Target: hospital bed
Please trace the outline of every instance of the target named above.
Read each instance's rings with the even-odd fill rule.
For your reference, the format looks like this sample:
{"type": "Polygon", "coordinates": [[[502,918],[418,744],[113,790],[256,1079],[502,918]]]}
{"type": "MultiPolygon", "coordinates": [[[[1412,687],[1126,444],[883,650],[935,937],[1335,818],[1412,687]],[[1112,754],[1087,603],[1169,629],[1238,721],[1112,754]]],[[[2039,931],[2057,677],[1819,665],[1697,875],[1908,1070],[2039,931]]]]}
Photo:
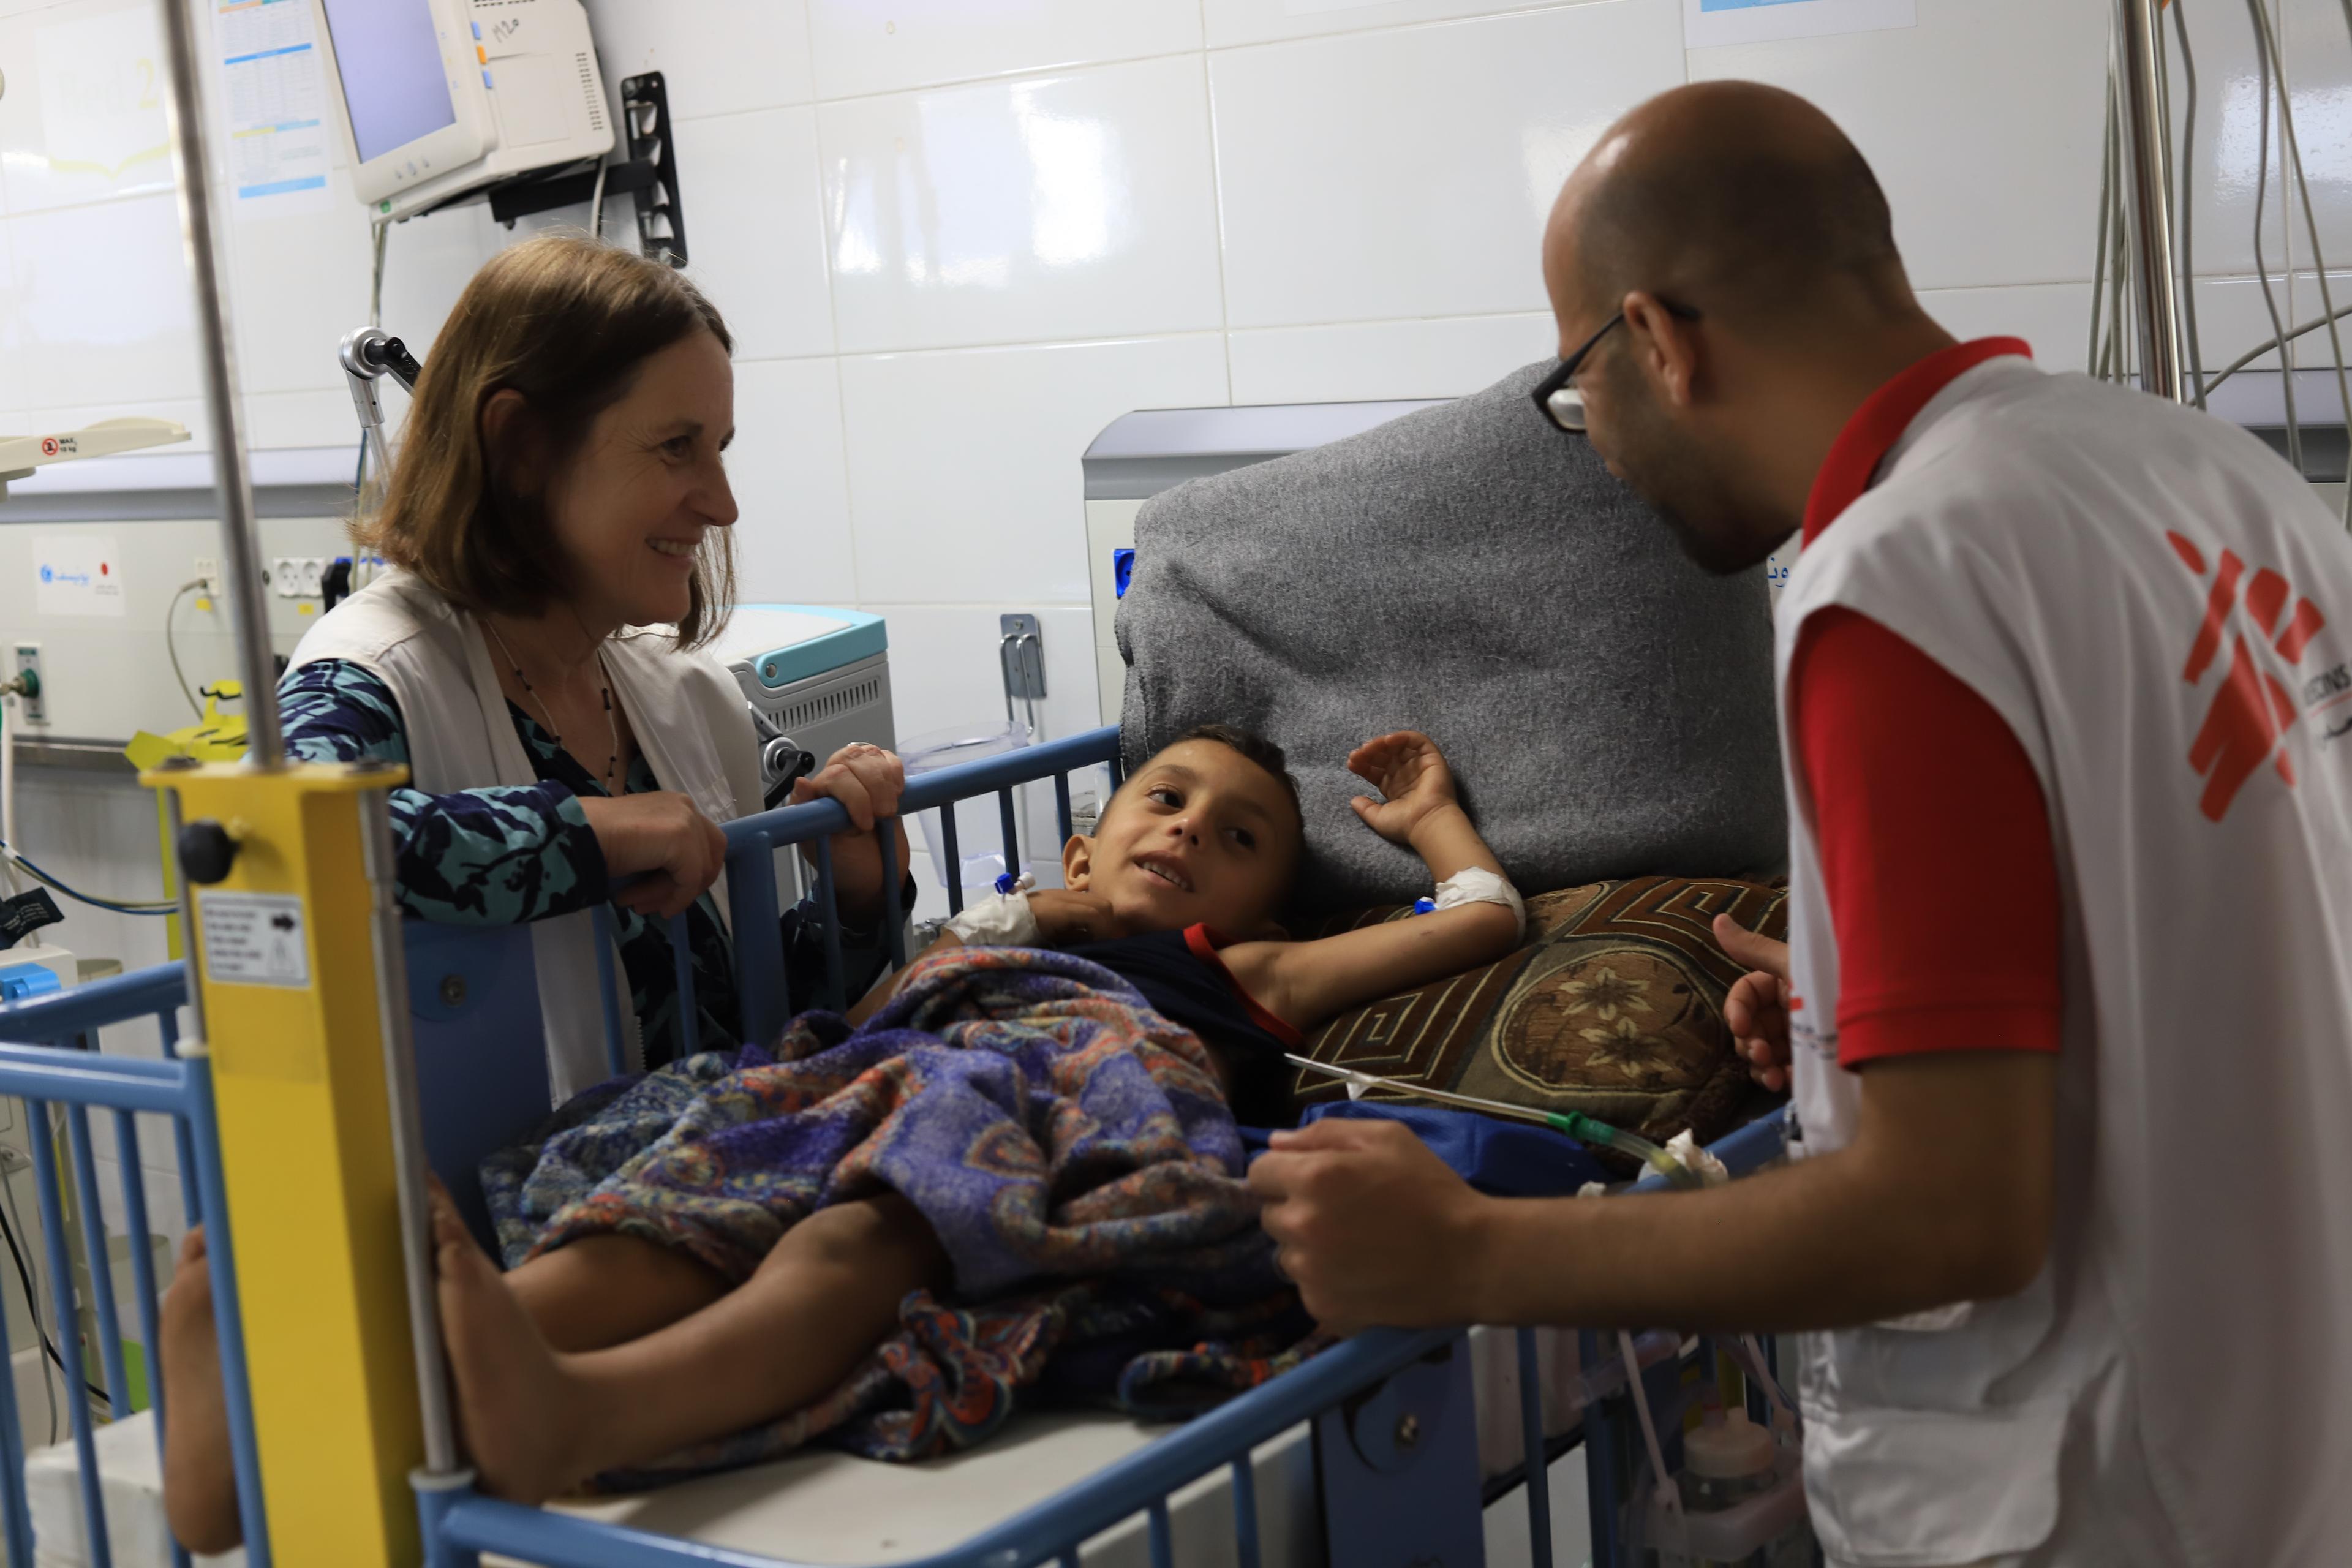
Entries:
{"type": "MultiPolygon", "coordinates": [[[[1618,1502],[1627,1487],[1622,1382],[1634,1364],[1654,1404],[1671,1413],[1709,1347],[1655,1333],[1622,1362],[1590,1336],[1557,1331],[1369,1331],[1187,1424],[1167,1427],[1087,1411],[1034,1412],[971,1453],[897,1467],[821,1450],[641,1495],[525,1508],[477,1494],[464,1473],[413,1477],[432,1568],[504,1561],[584,1568],[670,1564],[919,1563],[930,1568],[1025,1568],[1029,1564],[1466,1564],[1484,1561],[1482,1509],[1515,1485],[1524,1494],[1531,1563],[1551,1562],[1549,1463],[1582,1435],[1595,1564],[1622,1561],[1618,1502]]],[[[252,1568],[270,1563],[208,1060],[175,1049],[184,966],[172,963],[1,1010],[0,1052],[0,1094],[25,1098],[37,1127],[56,1110],[63,1141],[31,1140],[54,1322],[75,1321],[64,1196],[70,1181],[86,1257],[109,1256],[91,1122],[110,1119],[122,1180],[115,1230],[142,1238],[152,1231],[140,1172],[141,1113],[168,1119],[188,1223],[205,1220],[236,1469],[252,1568]],[[162,1032],[163,1060],[96,1050],[100,1030],[149,1016],[162,1032]]],[[[478,1230],[488,1228],[474,1167],[542,1116],[548,1097],[527,933],[408,923],[406,965],[425,1153],[478,1230]]],[[[71,1439],[27,1459],[12,1380],[0,1377],[0,1531],[11,1563],[55,1568],[185,1563],[162,1529],[152,1415],[101,1426],[73,1398],[71,1439]]],[[[840,806],[829,800],[764,813],[728,826],[728,873],[745,1038],[772,1038],[798,1008],[842,1003],[842,955],[828,941],[826,984],[815,997],[790,994],[778,951],[778,855],[814,847],[817,903],[833,929],[829,837],[849,826],[840,806]]],[[[1073,773],[1121,772],[1114,727],[929,774],[910,784],[901,808],[910,814],[994,794],[1007,845],[1015,841],[1015,788],[1050,784],[1063,832],[1069,831],[1073,773]]],[[[133,1403],[124,1348],[126,1313],[154,1345],[159,1284],[149,1248],[131,1246],[132,1300],[118,1302],[108,1269],[92,1270],[98,1365],[70,1333],[59,1337],[67,1386],[98,1383],[117,1412],[133,1403]]],[[[1778,1117],[1748,1125],[1714,1146],[1737,1174],[1780,1155],[1778,1117]]],[[[904,926],[895,885],[886,894],[893,959],[903,962],[904,926]]],[[[620,1066],[620,1020],[608,999],[607,1049],[620,1066]]],[[[949,864],[957,863],[955,812],[941,812],[949,864]]],[[[1680,1422],[1664,1419],[1670,1459],[1680,1422]]]]}

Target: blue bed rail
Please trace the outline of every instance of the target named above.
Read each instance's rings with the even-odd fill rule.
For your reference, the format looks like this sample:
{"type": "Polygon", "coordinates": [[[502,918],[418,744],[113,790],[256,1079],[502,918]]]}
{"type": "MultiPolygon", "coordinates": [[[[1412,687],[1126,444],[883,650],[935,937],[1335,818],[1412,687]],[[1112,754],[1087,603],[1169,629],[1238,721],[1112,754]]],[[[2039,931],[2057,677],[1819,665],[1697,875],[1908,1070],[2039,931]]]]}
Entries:
{"type": "MultiPolygon", "coordinates": [[[[252,1568],[268,1568],[270,1560],[247,1381],[232,1240],[228,1231],[208,1060],[178,1050],[177,1010],[186,1000],[185,966],[172,963],[0,1009],[0,1096],[21,1097],[26,1106],[54,1332],[35,1329],[54,1342],[78,1464],[87,1561],[96,1568],[111,1568],[95,1440],[94,1391],[115,1417],[130,1414],[135,1402],[124,1347],[90,1121],[92,1110],[110,1112],[134,1300],[142,1349],[145,1391],[160,1446],[166,1415],[156,1361],[161,1313],[138,1117],[148,1113],[170,1119],[185,1226],[205,1223],[238,1499],[252,1568]],[[98,1331],[100,1369],[90,1368],[79,1336],[58,1139],[62,1132],[98,1331]],[[151,1016],[160,1031],[163,1060],[97,1052],[100,1029],[151,1016]],[[103,1385],[90,1384],[89,1373],[102,1369],[103,1385]]],[[[0,1526],[12,1564],[34,1563],[34,1536],[25,1474],[26,1454],[13,1375],[0,1377],[0,1526]]],[[[0,1360],[16,1352],[0,1327],[0,1360]]],[[[187,1554],[174,1548],[173,1563],[185,1568],[187,1554]]]]}
{"type": "MultiPolygon", "coordinates": [[[[1328,1561],[1345,1564],[1475,1561],[1480,1551],[1480,1489],[1465,1330],[1368,1332],[1183,1426],[1045,1501],[908,1568],[1014,1568],[1077,1562],[1082,1543],[1131,1519],[1143,1519],[1153,1568],[1173,1568],[1170,1498],[1199,1478],[1228,1470],[1234,1497],[1233,1562],[1253,1568],[1260,1562],[1252,1449],[1306,1422],[1314,1423],[1328,1561]]],[[[127,1411],[131,1398],[88,1114],[110,1111],[123,1179],[121,1203],[160,1443],[164,1415],[153,1364],[159,1304],[138,1155],[140,1112],[170,1118],[188,1224],[205,1220],[249,1564],[270,1563],[206,1061],[177,1051],[176,1011],[187,994],[184,966],[173,963],[1,1009],[0,1094],[24,1097],[37,1135],[58,1121],[95,1297],[101,1366],[89,1368],[75,1334],[56,1335],[69,1389],[98,1370],[110,1411],[127,1411]],[[97,1031],[152,1016],[162,1034],[163,1060],[96,1052],[97,1031]]],[[[526,940],[489,941],[480,932],[412,924],[408,935],[412,1012],[430,1157],[446,1179],[465,1175],[482,1152],[521,1131],[488,1123],[545,1090],[537,1050],[492,1064],[496,1046],[530,1036],[519,1021],[537,1016],[526,940]]],[[[768,812],[727,826],[729,893],[745,1038],[772,1037],[799,1006],[846,1002],[827,839],[851,826],[845,811],[830,800],[768,812]],[[826,963],[819,995],[793,998],[783,977],[775,857],[807,846],[814,859],[826,963]]],[[[552,1568],[646,1568],[689,1564],[801,1568],[777,1559],[506,1503],[476,1493],[465,1474],[415,1478],[430,1568],[475,1568],[479,1552],[500,1552],[552,1568]]],[[[917,778],[901,799],[908,815],[994,793],[1008,867],[1020,863],[1015,790],[1051,781],[1061,832],[1072,829],[1072,774],[1104,767],[1114,788],[1119,777],[1117,730],[1104,729],[917,778]]],[[[1551,1563],[1547,1451],[1535,1334],[1520,1330],[1517,1347],[1532,1563],[1551,1563]]],[[[54,1316],[61,1329],[76,1321],[57,1138],[32,1138],[54,1316]]],[[[0,1376],[0,1526],[12,1563],[31,1563],[33,1538],[13,1381],[0,1376]]],[[[1586,1428],[1595,1563],[1618,1562],[1617,1460],[1589,1405],[1586,1428]]],[[[89,1563],[110,1568],[89,1399],[69,1397],[89,1563]]],[[[1736,1173],[1780,1154],[1777,1115],[1714,1146],[1736,1173]]],[[[894,962],[905,960],[901,887],[887,878],[886,940],[894,962]]],[[[947,866],[961,865],[952,809],[940,813],[947,866]]],[[[607,1000],[606,1043],[617,1065],[622,1037],[617,1005],[607,1000]]],[[[686,952],[682,921],[671,928],[675,951],[686,952]]],[[[681,998],[692,993],[681,959],[681,998]]]]}

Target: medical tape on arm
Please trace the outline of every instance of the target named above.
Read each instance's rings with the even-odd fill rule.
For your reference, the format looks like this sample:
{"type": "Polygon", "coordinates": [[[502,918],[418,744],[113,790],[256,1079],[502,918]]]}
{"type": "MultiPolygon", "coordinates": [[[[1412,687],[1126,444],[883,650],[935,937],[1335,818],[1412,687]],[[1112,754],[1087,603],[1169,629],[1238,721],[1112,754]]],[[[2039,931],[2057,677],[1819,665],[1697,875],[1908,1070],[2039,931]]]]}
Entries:
{"type": "Polygon", "coordinates": [[[1009,889],[979,900],[945,922],[943,929],[954,932],[966,946],[1043,946],[1041,931],[1029,902],[1028,892],[1034,882],[1025,873],[1009,889]]]}
{"type": "Polygon", "coordinates": [[[1517,922],[1519,936],[1524,936],[1527,923],[1524,900],[1510,880],[1499,873],[1479,868],[1463,869],[1437,884],[1433,903],[1436,911],[1482,902],[1501,905],[1511,910],[1517,922]]]}

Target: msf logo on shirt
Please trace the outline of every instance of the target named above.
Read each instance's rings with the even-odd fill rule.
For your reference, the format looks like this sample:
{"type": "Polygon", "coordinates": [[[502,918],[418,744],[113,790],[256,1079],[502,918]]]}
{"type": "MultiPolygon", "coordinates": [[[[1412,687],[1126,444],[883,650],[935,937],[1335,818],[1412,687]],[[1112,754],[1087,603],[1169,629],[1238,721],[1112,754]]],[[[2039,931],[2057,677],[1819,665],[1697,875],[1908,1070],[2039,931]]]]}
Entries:
{"type": "Polygon", "coordinates": [[[2184,567],[2208,584],[2205,612],[2183,670],[2184,682],[2200,687],[2228,650],[2227,665],[2189,752],[2189,765],[2205,782],[2199,806],[2210,820],[2221,821],[2242,787],[2267,762],[2289,788],[2296,777],[2284,742],[2299,716],[2296,700],[2275,669],[2293,670],[2327,619],[2315,605],[2297,595],[2280,574],[2265,566],[2246,580],[2244,562],[2226,548],[2210,565],[2199,546],[2169,531],[2165,536],[2184,567]],[[2259,633],[2260,650],[2245,633],[2248,625],[2259,633]],[[2236,622],[2232,611],[2244,610],[2243,623],[2236,622]]]}

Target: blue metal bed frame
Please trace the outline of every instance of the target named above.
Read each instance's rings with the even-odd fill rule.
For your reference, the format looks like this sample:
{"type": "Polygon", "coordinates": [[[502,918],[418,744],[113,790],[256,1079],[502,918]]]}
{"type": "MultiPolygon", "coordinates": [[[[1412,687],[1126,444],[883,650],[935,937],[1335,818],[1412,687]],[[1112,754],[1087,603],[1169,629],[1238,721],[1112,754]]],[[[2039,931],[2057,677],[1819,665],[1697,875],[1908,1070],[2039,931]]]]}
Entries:
{"type": "MultiPolygon", "coordinates": [[[[1084,1542],[1138,1515],[1146,1519],[1153,1568],[1174,1563],[1169,1497],[1220,1468],[1230,1471],[1237,1563],[1259,1563],[1252,1449],[1305,1422],[1314,1423],[1328,1561],[1343,1564],[1471,1563],[1483,1560],[1482,1507],[1465,1329],[1370,1331],[1178,1428],[1050,1499],[909,1568],[1024,1568],[1049,1562],[1075,1567],[1084,1542]]],[[[251,1568],[270,1563],[207,1061],[177,1050],[176,1010],[186,999],[185,966],[173,963],[0,1010],[0,1094],[26,1100],[60,1359],[69,1390],[85,1380],[68,1263],[58,1159],[47,1134],[50,1105],[62,1106],[99,1328],[110,1407],[125,1412],[131,1403],[88,1117],[92,1109],[112,1111],[139,1318],[159,1443],[166,1413],[153,1360],[159,1315],[135,1113],[171,1117],[188,1223],[205,1222],[239,1496],[251,1568]],[[145,1016],[156,1019],[164,1060],[98,1054],[97,1030],[145,1016]]],[[[434,1163],[451,1164],[518,1129],[463,1124],[481,1076],[504,1073],[509,1092],[546,1094],[537,1036],[520,1073],[499,1066],[483,1046],[512,1034],[518,1005],[536,1018],[536,997],[479,931],[466,931],[466,957],[436,928],[411,925],[412,1008],[421,1027],[418,1069],[434,1163]],[[434,985],[431,971],[468,964],[483,994],[467,1007],[465,986],[434,985]],[[436,1024],[471,1047],[458,1056],[424,1049],[423,1034],[436,1024]],[[435,1094],[461,1072],[468,1094],[435,1094]]],[[[476,1568],[480,1552],[501,1552],[555,1568],[652,1568],[687,1564],[796,1568],[780,1560],[507,1503],[473,1491],[469,1473],[414,1476],[429,1568],[476,1568]]],[[[845,1002],[827,838],[851,826],[839,805],[826,801],[766,812],[727,826],[727,868],[745,1038],[773,1037],[794,1013],[781,960],[775,854],[812,845],[825,934],[826,983],[814,1005],[845,1002]]],[[[1063,836],[1071,831],[1071,773],[1102,765],[1120,779],[1117,729],[1108,728],[914,779],[901,800],[909,814],[995,793],[1009,867],[1018,861],[1016,787],[1051,780],[1063,836]]],[[[1532,1563],[1549,1568],[1552,1540],[1538,1338],[1516,1331],[1532,1563]]],[[[1624,1479],[1602,1399],[1588,1402],[1583,1426],[1595,1565],[1621,1560],[1617,1502],[1624,1479]]],[[[31,1564],[34,1540],[13,1378],[0,1375],[0,1528],[11,1563],[31,1564]]],[[[111,1568],[89,1400],[68,1396],[91,1568],[111,1568]]],[[[1718,1142],[1714,1152],[1739,1174],[1781,1152],[1777,1114],[1718,1142]]],[[[893,962],[905,962],[901,888],[887,879],[885,929],[893,962]]],[[[1685,1358],[1676,1356],[1643,1377],[1671,1405],[1685,1358]]],[[[621,1026],[608,971],[605,1026],[611,1061],[621,1065],[621,1026]]],[[[672,926],[681,995],[692,994],[682,920],[672,926]]],[[[947,865],[960,865],[953,810],[940,814],[947,865]]],[[[1582,1335],[1583,1365],[1599,1365],[1601,1347],[1582,1335]]],[[[690,1052],[695,1008],[681,1007],[690,1052]]]]}

